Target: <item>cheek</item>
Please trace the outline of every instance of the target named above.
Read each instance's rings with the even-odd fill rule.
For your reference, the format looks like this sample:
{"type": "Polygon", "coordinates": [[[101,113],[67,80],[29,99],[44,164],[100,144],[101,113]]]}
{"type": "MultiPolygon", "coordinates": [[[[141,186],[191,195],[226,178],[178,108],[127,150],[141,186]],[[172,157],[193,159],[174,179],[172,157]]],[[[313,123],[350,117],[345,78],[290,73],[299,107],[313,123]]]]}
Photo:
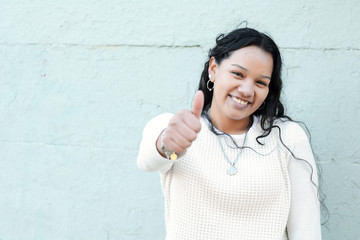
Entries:
{"type": "Polygon", "coordinates": [[[220,82],[218,82],[218,83],[214,85],[214,96],[217,96],[215,97],[220,98],[224,96],[225,93],[226,95],[226,86],[225,86],[220,82]]]}
{"type": "Polygon", "coordinates": [[[265,90],[260,91],[258,95],[259,99],[259,101],[260,99],[262,103],[266,98],[268,96],[269,90],[270,89],[265,89],[267,90],[263,89],[265,90]]]}
{"type": "Polygon", "coordinates": [[[265,100],[266,98],[267,97],[269,93],[269,89],[268,88],[265,92],[264,97],[265,100]]]}

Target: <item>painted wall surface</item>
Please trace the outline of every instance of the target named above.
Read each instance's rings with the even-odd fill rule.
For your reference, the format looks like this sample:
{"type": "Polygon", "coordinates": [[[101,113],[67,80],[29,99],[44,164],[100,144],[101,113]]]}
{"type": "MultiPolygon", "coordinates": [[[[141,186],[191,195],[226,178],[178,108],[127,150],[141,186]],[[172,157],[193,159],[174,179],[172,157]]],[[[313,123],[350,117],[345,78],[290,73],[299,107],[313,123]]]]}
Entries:
{"type": "Polygon", "coordinates": [[[164,239],[163,200],[158,173],[144,173],[136,168],[136,158],[143,127],[154,116],[163,112],[173,112],[190,106],[208,50],[213,46],[216,35],[236,28],[244,20],[248,20],[249,26],[270,33],[280,47],[284,60],[284,99],[289,115],[306,123],[312,134],[313,145],[323,169],[323,189],[327,196],[326,203],[332,217],[323,229],[323,239],[359,239],[360,233],[360,105],[360,6],[357,0],[288,1],[284,0],[210,1],[206,0],[192,1],[110,1],[94,0],[80,1],[0,0],[0,240],[37,240],[164,239]]]}

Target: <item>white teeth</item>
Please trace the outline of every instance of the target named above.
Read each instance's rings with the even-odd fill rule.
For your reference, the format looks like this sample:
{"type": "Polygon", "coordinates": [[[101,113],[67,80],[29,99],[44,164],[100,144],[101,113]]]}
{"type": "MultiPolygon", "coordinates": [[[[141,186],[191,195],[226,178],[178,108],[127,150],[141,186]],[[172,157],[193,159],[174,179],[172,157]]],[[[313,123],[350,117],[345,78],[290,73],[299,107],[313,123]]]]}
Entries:
{"type": "Polygon", "coordinates": [[[240,99],[233,96],[232,95],[232,99],[236,102],[243,105],[247,105],[249,103],[246,101],[244,101],[240,99]]]}

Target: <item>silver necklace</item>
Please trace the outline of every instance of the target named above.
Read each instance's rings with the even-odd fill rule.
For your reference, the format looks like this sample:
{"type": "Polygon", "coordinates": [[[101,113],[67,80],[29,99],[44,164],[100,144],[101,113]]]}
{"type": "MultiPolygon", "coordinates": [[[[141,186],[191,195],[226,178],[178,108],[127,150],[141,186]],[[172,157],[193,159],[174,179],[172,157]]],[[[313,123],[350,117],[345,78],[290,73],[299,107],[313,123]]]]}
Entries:
{"type": "MultiPolygon", "coordinates": [[[[218,136],[216,134],[216,137],[218,141],[221,148],[223,154],[228,164],[230,165],[227,170],[227,174],[233,176],[231,175],[235,175],[238,171],[237,167],[236,169],[236,164],[238,161],[241,154],[243,148],[245,144],[247,135],[251,125],[252,125],[252,120],[251,122],[250,120],[249,125],[245,133],[244,139],[242,145],[239,149],[239,152],[236,157],[234,161],[231,161],[227,155],[223,146],[218,136]]],[[[207,112],[209,119],[210,121],[210,108],[207,112]]]]}
{"type": "Polygon", "coordinates": [[[223,154],[226,160],[229,165],[229,166],[227,170],[227,174],[233,176],[231,175],[235,175],[238,171],[238,168],[237,170],[236,165],[238,161],[245,143],[248,131],[248,128],[247,130],[244,137],[243,143],[241,147],[240,149],[239,147],[239,152],[236,157],[234,161],[231,161],[227,155],[223,146],[218,136],[215,137],[217,138],[223,154]]]}

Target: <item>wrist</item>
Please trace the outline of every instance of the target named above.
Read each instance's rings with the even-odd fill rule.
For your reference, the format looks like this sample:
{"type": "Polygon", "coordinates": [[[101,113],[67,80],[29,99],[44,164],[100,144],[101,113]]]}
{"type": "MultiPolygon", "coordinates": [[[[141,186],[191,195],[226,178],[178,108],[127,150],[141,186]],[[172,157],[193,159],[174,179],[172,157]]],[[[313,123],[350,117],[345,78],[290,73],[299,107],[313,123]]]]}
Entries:
{"type": "Polygon", "coordinates": [[[177,160],[178,156],[176,152],[169,149],[165,146],[164,142],[164,138],[166,134],[166,129],[164,129],[161,134],[158,140],[157,148],[161,155],[166,158],[173,161],[177,160]],[[159,147],[160,145],[160,149],[159,147]]]}
{"type": "Polygon", "coordinates": [[[161,147],[162,147],[161,142],[161,137],[163,133],[164,129],[159,135],[156,141],[156,148],[158,152],[162,157],[166,158],[165,154],[162,152],[161,147]]]}

